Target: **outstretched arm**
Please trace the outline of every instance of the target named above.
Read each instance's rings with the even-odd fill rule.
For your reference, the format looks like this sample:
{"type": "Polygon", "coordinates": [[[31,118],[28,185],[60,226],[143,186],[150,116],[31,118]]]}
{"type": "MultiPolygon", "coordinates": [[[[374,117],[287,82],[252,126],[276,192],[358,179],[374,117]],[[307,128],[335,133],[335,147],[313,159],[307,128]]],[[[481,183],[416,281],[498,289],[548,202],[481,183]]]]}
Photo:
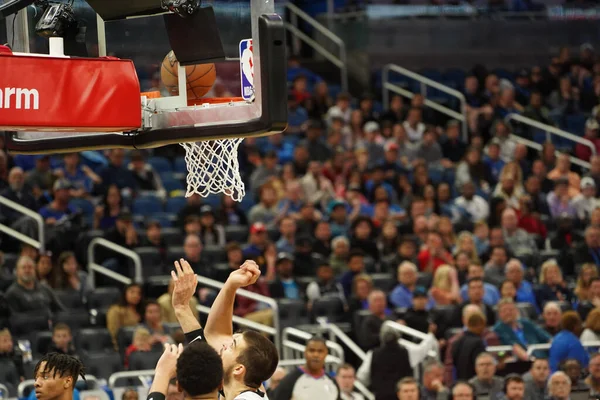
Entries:
{"type": "Polygon", "coordinates": [[[180,343],[179,345],[165,344],[165,350],[158,362],[155,369],[155,375],[148,395],[147,400],[162,400],[166,397],[170,380],[176,377],[176,369],[177,359],[183,350],[183,346],[180,343]]]}
{"type": "Polygon", "coordinates": [[[183,331],[186,335],[188,341],[192,341],[198,337],[201,333],[201,325],[190,308],[189,304],[196,290],[197,284],[197,277],[190,265],[186,260],[174,261],[175,270],[170,273],[174,283],[174,287],[172,295],[172,303],[176,317],[183,331]]]}
{"type": "Polygon", "coordinates": [[[235,296],[237,289],[248,286],[256,282],[260,276],[260,270],[257,264],[253,261],[246,261],[239,269],[232,272],[217,296],[212,306],[206,325],[205,331],[206,339],[210,345],[218,351],[225,345],[231,342],[233,334],[233,329],[232,324],[235,296]]]}

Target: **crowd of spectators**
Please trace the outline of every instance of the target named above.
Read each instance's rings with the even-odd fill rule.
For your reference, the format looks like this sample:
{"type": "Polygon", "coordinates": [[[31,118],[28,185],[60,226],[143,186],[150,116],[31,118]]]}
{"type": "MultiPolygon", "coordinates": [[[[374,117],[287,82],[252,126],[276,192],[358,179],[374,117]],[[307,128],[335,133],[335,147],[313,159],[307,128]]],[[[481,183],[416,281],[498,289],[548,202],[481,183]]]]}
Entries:
{"type": "MultiPolygon", "coordinates": [[[[168,273],[173,260],[184,256],[198,274],[222,281],[246,259],[254,259],[262,269],[262,279],[247,289],[280,301],[282,312],[299,303],[307,323],[324,314],[334,322],[346,322],[353,338],[368,354],[369,362],[362,365],[357,376],[381,398],[428,398],[465,397],[461,391],[517,400],[526,396],[568,398],[570,390],[600,391],[600,358],[581,344],[600,338],[600,202],[600,159],[579,146],[566,148],[547,141],[539,155],[509,136],[513,129],[502,117],[515,111],[545,123],[557,123],[573,114],[586,115],[585,136],[600,150],[599,127],[600,64],[588,46],[576,60],[565,50],[546,67],[519,72],[514,83],[477,69],[465,79],[463,90],[468,100],[468,138],[463,138],[459,121],[445,120],[424,106],[424,97],[416,93],[410,102],[394,96],[387,110],[379,110],[374,96],[367,94],[356,100],[344,92],[330,98],[327,82],[290,60],[290,128],[285,134],[244,140],[239,150],[239,162],[248,193],[241,205],[226,197],[181,197],[180,150],[173,148],[151,155],[120,150],[51,156],[13,156],[0,152],[0,195],[39,213],[45,222],[45,252],[2,236],[0,319],[7,328],[0,333],[0,365],[0,379],[14,386],[27,375],[31,359],[50,348],[85,358],[100,375],[111,364],[97,360],[117,360],[118,368],[141,369],[155,364],[161,343],[184,341],[171,309],[168,273]],[[113,279],[86,271],[88,242],[98,236],[141,255],[144,283],[116,288],[113,279]],[[388,319],[436,337],[441,358],[416,367],[394,333],[382,328],[388,319]],[[572,164],[571,154],[591,164],[589,170],[572,164]],[[487,346],[509,346],[510,350],[487,353],[487,346]],[[410,379],[419,370],[422,380],[410,379]],[[396,365],[392,372],[382,365],[396,365]]],[[[273,310],[259,302],[239,297],[235,314],[266,325],[273,325],[273,310]]],[[[110,272],[133,278],[135,270],[123,254],[103,249],[93,259],[110,272]]],[[[36,221],[3,205],[0,211],[3,223],[32,238],[38,238],[36,221]]],[[[211,305],[215,292],[202,286],[190,306],[211,305]]],[[[338,376],[338,387],[349,384],[338,376]]]]}

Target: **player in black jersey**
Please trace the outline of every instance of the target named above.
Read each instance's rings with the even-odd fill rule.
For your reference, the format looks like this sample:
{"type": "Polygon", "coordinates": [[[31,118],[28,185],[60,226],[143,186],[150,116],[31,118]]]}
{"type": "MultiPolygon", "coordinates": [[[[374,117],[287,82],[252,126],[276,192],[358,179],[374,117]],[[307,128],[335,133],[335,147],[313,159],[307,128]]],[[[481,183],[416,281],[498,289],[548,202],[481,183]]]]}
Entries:
{"type": "Polygon", "coordinates": [[[257,332],[249,331],[233,334],[232,323],[235,296],[237,289],[248,286],[256,282],[260,275],[260,269],[254,261],[246,261],[239,269],[232,272],[214,302],[204,332],[189,308],[188,304],[195,291],[197,283],[196,275],[189,264],[183,259],[175,263],[175,269],[172,273],[174,284],[172,300],[176,315],[188,339],[192,342],[206,340],[221,356],[223,362],[224,376],[224,383],[223,390],[225,398],[234,400],[251,399],[267,400],[266,394],[261,390],[262,383],[271,377],[278,364],[278,354],[275,345],[269,340],[257,332]]]}

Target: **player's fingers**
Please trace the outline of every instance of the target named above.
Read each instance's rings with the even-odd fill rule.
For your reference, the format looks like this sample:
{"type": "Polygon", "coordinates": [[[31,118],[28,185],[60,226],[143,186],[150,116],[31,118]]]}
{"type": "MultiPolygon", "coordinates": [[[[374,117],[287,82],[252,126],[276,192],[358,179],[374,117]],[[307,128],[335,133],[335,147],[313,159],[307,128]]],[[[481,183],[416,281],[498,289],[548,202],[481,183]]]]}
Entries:
{"type": "Polygon", "coordinates": [[[177,282],[178,280],[178,279],[177,275],[175,271],[171,271],[171,276],[173,280],[173,281],[177,282]]]}
{"type": "Polygon", "coordinates": [[[164,353],[166,353],[170,352],[170,345],[169,343],[165,343],[164,346],[164,353]]]}
{"type": "Polygon", "coordinates": [[[189,274],[193,274],[193,270],[192,270],[191,266],[187,260],[182,259],[183,269],[184,273],[189,274]]]}
{"type": "Polygon", "coordinates": [[[184,273],[183,274],[183,269],[181,263],[182,260],[180,260],[175,262],[175,265],[178,277],[183,277],[184,273]]]}
{"type": "Polygon", "coordinates": [[[177,354],[178,356],[182,354],[180,353],[182,353],[184,348],[183,349],[183,344],[180,343],[178,346],[177,350],[177,354]]]}
{"type": "Polygon", "coordinates": [[[172,354],[177,355],[178,355],[178,346],[175,344],[171,344],[170,346],[170,350],[172,354]]]}

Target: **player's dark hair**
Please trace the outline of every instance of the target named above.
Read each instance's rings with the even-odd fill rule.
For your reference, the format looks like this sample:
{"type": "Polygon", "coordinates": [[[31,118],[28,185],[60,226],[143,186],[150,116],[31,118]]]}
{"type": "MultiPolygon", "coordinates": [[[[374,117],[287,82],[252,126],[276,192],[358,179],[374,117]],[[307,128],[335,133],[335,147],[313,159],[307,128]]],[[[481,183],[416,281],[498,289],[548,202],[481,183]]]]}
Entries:
{"type": "Polygon", "coordinates": [[[69,355],[53,352],[43,356],[36,365],[34,371],[34,376],[37,377],[38,373],[47,373],[52,372],[53,377],[59,376],[60,377],[71,377],[73,380],[73,389],[79,376],[81,376],[85,381],[84,368],[83,363],[77,358],[69,355]],[[44,369],[40,371],[41,364],[45,361],[44,369]]]}
{"type": "Polygon", "coordinates": [[[196,341],[186,347],[177,360],[177,381],[184,392],[190,397],[194,397],[211,393],[219,389],[223,380],[224,374],[222,361],[219,355],[211,346],[204,342],[196,341]]]}
{"type": "Polygon", "coordinates": [[[246,346],[237,357],[236,361],[246,367],[246,373],[244,379],[244,384],[249,387],[256,389],[260,388],[261,384],[272,376],[278,366],[279,358],[277,350],[274,344],[267,338],[255,331],[248,330],[243,332],[243,336],[246,346]]]}

